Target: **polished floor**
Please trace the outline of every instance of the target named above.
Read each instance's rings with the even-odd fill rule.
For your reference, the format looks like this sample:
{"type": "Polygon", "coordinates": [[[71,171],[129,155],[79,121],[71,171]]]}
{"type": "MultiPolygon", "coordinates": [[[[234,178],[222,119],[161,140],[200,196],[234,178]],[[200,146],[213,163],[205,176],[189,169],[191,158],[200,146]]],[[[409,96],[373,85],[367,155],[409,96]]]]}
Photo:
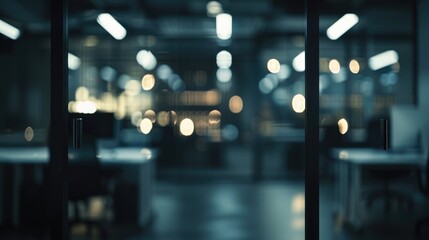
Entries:
{"type": "MultiPolygon", "coordinates": [[[[276,180],[256,182],[246,181],[198,181],[194,179],[185,181],[163,180],[157,182],[153,202],[153,217],[149,225],[144,229],[138,229],[128,226],[118,226],[110,224],[107,229],[110,240],[277,240],[304,240],[305,221],[304,217],[305,205],[303,180],[276,180]]],[[[416,218],[429,210],[428,205],[418,204],[411,210],[399,209],[386,216],[382,221],[365,227],[362,231],[356,231],[348,227],[334,215],[334,186],[332,181],[322,181],[320,189],[320,240],[368,240],[383,239],[396,240],[419,239],[429,239],[429,225],[425,226],[420,237],[414,236],[414,226],[416,218]]],[[[70,239],[75,240],[90,240],[101,239],[96,232],[90,236],[86,233],[80,233],[74,229],[75,235],[70,239]]],[[[0,234],[0,239],[36,239],[30,234],[15,236],[13,234],[5,235],[0,234]]]]}
{"type": "Polygon", "coordinates": [[[303,186],[300,182],[292,183],[287,189],[281,184],[219,184],[214,183],[208,184],[188,184],[178,185],[169,183],[159,184],[158,193],[155,199],[155,217],[153,225],[145,236],[149,239],[167,239],[171,240],[194,239],[218,240],[223,239],[246,239],[251,240],[268,239],[277,240],[286,239],[297,240],[304,239],[304,200],[303,186]]]}
{"type": "MultiPolygon", "coordinates": [[[[116,239],[175,240],[274,240],[304,240],[304,181],[294,180],[287,181],[266,181],[258,183],[247,182],[239,183],[226,183],[222,182],[208,183],[172,182],[158,182],[154,202],[154,219],[148,228],[141,232],[129,233],[127,237],[123,235],[116,239]]],[[[429,229],[424,229],[422,236],[418,238],[414,236],[414,210],[409,213],[401,211],[386,218],[386,222],[381,222],[366,227],[363,231],[357,232],[346,227],[342,222],[335,218],[333,213],[334,191],[332,182],[325,182],[321,184],[320,195],[320,240],[365,239],[429,239],[429,229]],[[401,224],[388,219],[398,218],[398,213],[401,224]]]]}

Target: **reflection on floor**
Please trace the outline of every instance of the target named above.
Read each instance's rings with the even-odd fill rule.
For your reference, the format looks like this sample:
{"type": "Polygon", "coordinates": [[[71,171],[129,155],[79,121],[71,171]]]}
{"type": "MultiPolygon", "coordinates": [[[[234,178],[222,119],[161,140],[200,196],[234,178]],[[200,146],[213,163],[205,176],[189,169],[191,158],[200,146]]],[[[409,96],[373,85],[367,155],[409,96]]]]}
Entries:
{"type": "MultiPolygon", "coordinates": [[[[129,230],[112,230],[110,239],[149,240],[230,240],[284,240],[304,240],[304,185],[302,181],[272,181],[257,183],[192,183],[158,182],[154,204],[154,219],[148,228],[140,232],[129,230]]],[[[372,226],[359,233],[348,230],[333,215],[334,190],[332,183],[322,183],[320,190],[320,240],[365,239],[416,239],[413,234],[413,219],[405,220],[403,224],[382,224],[372,226]]],[[[419,239],[427,239],[428,232],[425,228],[425,234],[419,239]]],[[[402,219],[407,219],[408,215],[402,215],[402,219]]]]}
{"type": "Polygon", "coordinates": [[[304,196],[302,183],[292,183],[286,188],[281,184],[222,184],[176,185],[165,183],[158,186],[159,191],[155,201],[155,218],[152,228],[145,235],[146,239],[167,239],[171,240],[180,239],[246,239],[250,240],[269,239],[276,240],[286,239],[297,240],[304,239],[304,196]]]}
{"type": "MultiPolygon", "coordinates": [[[[248,181],[244,182],[233,181],[223,182],[173,181],[158,181],[156,187],[155,196],[153,200],[154,208],[154,216],[150,225],[143,230],[125,226],[116,226],[112,225],[108,227],[109,240],[254,240],[305,240],[304,232],[305,222],[304,216],[305,206],[303,181],[291,180],[278,180],[276,181],[264,181],[257,183],[248,181]]],[[[416,217],[426,214],[424,205],[416,204],[413,211],[399,210],[385,217],[386,221],[366,227],[363,232],[353,231],[345,227],[341,220],[334,217],[334,188],[332,182],[322,181],[320,189],[320,240],[359,240],[386,239],[393,240],[416,239],[429,239],[429,226],[425,226],[420,237],[416,238],[413,233],[416,217]]],[[[95,231],[90,238],[83,226],[75,226],[73,240],[90,240],[101,239],[95,231]]],[[[16,233],[3,233],[0,229],[0,239],[39,239],[33,235],[20,232],[16,238],[16,233]]]]}

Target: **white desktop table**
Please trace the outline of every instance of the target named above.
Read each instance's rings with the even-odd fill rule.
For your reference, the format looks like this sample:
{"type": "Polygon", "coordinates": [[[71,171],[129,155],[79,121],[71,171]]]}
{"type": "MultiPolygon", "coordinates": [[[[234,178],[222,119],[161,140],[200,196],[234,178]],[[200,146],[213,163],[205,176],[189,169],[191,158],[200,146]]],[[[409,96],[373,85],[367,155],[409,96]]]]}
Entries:
{"type": "Polygon", "coordinates": [[[392,151],[379,149],[365,148],[340,148],[331,150],[332,158],[337,161],[336,178],[336,184],[337,216],[359,230],[363,225],[364,221],[367,216],[365,210],[362,206],[362,174],[364,170],[373,168],[380,169],[405,169],[414,170],[425,165],[425,161],[426,157],[420,152],[416,150],[392,151]]]}
{"type": "MultiPolygon", "coordinates": [[[[135,166],[138,170],[138,177],[137,181],[138,193],[138,224],[141,228],[148,222],[151,212],[151,202],[154,183],[153,176],[153,164],[151,164],[157,155],[157,151],[153,149],[133,147],[117,147],[106,149],[98,149],[97,156],[102,166],[135,166]]],[[[48,164],[48,160],[49,152],[47,147],[0,147],[0,165],[8,165],[12,166],[13,175],[12,184],[12,224],[16,226],[19,222],[19,209],[18,205],[19,195],[19,188],[21,176],[22,166],[27,165],[43,166],[48,164]]],[[[76,156],[69,154],[70,162],[76,156]]],[[[0,211],[0,224],[3,220],[1,210],[0,211]]],[[[4,194],[0,192],[2,197],[4,194]]]]}

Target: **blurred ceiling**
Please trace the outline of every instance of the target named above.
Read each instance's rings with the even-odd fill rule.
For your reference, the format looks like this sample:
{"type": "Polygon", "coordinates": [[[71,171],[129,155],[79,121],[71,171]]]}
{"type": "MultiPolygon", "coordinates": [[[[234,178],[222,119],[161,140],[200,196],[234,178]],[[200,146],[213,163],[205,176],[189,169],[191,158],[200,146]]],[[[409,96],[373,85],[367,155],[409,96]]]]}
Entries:
{"type": "MultiPolygon", "coordinates": [[[[214,66],[214,57],[221,48],[227,48],[234,56],[244,60],[255,61],[255,48],[263,62],[270,57],[277,57],[282,61],[289,62],[304,49],[305,15],[305,0],[220,0],[223,10],[233,16],[233,35],[231,41],[219,41],[216,36],[215,18],[207,16],[206,6],[209,0],[69,0],[69,16],[68,21],[71,41],[69,47],[71,52],[82,55],[84,53],[78,49],[86,45],[87,36],[98,36],[97,48],[85,49],[85,59],[94,62],[106,62],[121,71],[131,73],[140,71],[136,64],[128,64],[135,61],[135,53],[143,48],[155,51],[159,62],[174,62],[184,67],[189,62],[195,69],[201,65],[214,66]],[[127,30],[127,37],[121,41],[114,40],[96,21],[97,15],[103,12],[107,12],[114,16],[127,30]],[[155,38],[156,44],[151,43],[155,38]]],[[[412,35],[413,8],[410,0],[320,0],[320,35],[326,39],[326,29],[345,13],[353,12],[359,16],[360,22],[346,34],[356,40],[361,36],[365,39],[411,39],[412,35]]],[[[25,34],[48,34],[50,29],[50,11],[48,5],[49,1],[19,0],[0,0],[0,18],[20,28],[25,34]]],[[[325,52],[320,51],[323,56],[338,55],[338,41],[328,41],[323,44],[325,52]]]]}
{"type": "MultiPolygon", "coordinates": [[[[137,35],[148,34],[167,37],[184,37],[194,38],[215,36],[215,26],[214,19],[207,16],[206,9],[207,0],[69,0],[69,28],[72,33],[87,35],[105,34],[104,30],[97,25],[96,20],[97,15],[102,12],[109,12],[122,23],[130,35],[137,35]]],[[[292,34],[303,33],[305,26],[305,1],[299,0],[220,0],[224,11],[232,14],[234,21],[234,37],[249,37],[259,33],[268,34],[292,34]]],[[[412,0],[319,0],[321,16],[320,21],[320,28],[322,33],[344,13],[353,12],[358,14],[363,24],[359,24],[353,31],[358,32],[364,27],[365,34],[384,35],[407,35],[411,33],[412,10],[411,6],[412,0]]],[[[0,17],[28,32],[37,33],[49,31],[50,12],[48,6],[49,1],[19,0],[0,0],[0,17]]]]}

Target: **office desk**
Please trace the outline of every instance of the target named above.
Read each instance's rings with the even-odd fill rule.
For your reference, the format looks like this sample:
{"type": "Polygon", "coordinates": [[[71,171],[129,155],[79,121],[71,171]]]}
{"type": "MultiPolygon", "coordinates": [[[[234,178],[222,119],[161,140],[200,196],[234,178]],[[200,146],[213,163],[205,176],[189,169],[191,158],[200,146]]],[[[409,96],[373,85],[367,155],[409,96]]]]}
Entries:
{"type": "MultiPolygon", "coordinates": [[[[157,153],[155,149],[128,147],[117,147],[108,149],[98,149],[97,156],[103,168],[106,167],[130,167],[137,170],[137,179],[132,179],[137,182],[138,210],[138,214],[137,225],[143,227],[149,219],[151,211],[151,201],[154,182],[153,173],[153,160],[156,159],[157,153]]],[[[49,152],[47,147],[8,147],[6,148],[0,148],[0,166],[10,166],[12,170],[11,189],[11,219],[4,219],[3,209],[0,208],[0,223],[9,222],[16,227],[19,223],[19,208],[18,203],[20,198],[19,193],[19,187],[21,183],[21,178],[22,166],[31,165],[35,166],[36,171],[48,165],[48,160],[49,152]]],[[[79,151],[74,151],[74,153],[69,153],[69,158],[71,162],[78,157],[79,151]]],[[[7,196],[0,190],[0,200],[7,196]]],[[[0,202],[0,206],[4,209],[4,203],[0,202]]],[[[42,172],[36,175],[42,176],[42,172]]],[[[0,169],[0,175],[2,175],[1,168],[0,169]]]]}
{"type": "Polygon", "coordinates": [[[336,214],[347,223],[358,229],[362,227],[367,215],[362,205],[362,172],[369,169],[407,169],[414,170],[425,165],[425,157],[419,152],[415,150],[393,151],[387,151],[379,149],[363,148],[345,148],[343,149],[333,149],[331,153],[333,158],[337,161],[336,178],[336,214]]]}
{"type": "Polygon", "coordinates": [[[122,170],[126,174],[123,174],[122,179],[125,182],[137,182],[137,224],[139,227],[143,227],[149,222],[152,212],[152,199],[155,183],[155,164],[153,164],[153,160],[157,158],[157,151],[153,149],[145,148],[121,147],[120,148],[104,149],[99,149],[97,156],[104,168],[113,168],[122,170]],[[128,174],[130,169],[137,171],[137,176],[128,176],[132,174],[128,174]]]}

